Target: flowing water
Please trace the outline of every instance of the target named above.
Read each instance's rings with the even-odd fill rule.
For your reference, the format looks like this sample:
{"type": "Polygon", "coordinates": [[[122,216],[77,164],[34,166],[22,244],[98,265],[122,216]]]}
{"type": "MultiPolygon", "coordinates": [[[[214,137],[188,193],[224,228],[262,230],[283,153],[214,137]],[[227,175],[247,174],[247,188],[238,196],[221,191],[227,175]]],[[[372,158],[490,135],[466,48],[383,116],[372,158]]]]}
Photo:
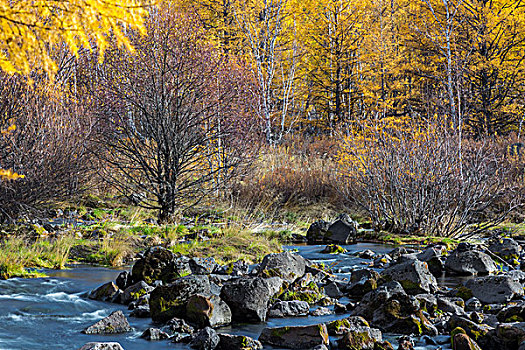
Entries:
{"type": "MultiPolygon", "coordinates": [[[[118,341],[126,350],[189,349],[188,345],[171,343],[167,341],[151,342],[141,339],[140,335],[146,328],[153,326],[150,319],[127,318],[135,331],[121,335],[102,336],[81,334],[81,330],[119,309],[129,316],[127,308],[121,305],[90,300],[86,298],[86,293],[102,284],[115,279],[121,270],[97,267],[81,266],[66,270],[55,270],[45,271],[49,277],[33,279],[12,279],[0,282],[0,350],[77,349],[86,343],[96,341],[118,341]]],[[[392,250],[392,246],[364,243],[345,247],[350,253],[337,255],[321,254],[322,246],[290,246],[285,248],[297,251],[306,258],[333,266],[341,278],[349,277],[349,270],[361,267],[369,261],[358,258],[351,254],[355,252],[370,249],[379,254],[392,250]]],[[[235,325],[218,329],[219,332],[245,335],[257,338],[264,327],[316,324],[346,317],[349,315],[328,315],[330,316],[271,319],[265,324],[247,325],[235,325]]],[[[436,349],[441,347],[424,345],[418,342],[416,349],[436,349]]],[[[396,347],[395,335],[384,336],[396,347]]],[[[446,285],[453,285],[455,281],[445,280],[446,285]]],[[[446,343],[446,339],[442,337],[439,343],[446,343]]],[[[448,344],[440,348],[446,349],[448,344]]]]}

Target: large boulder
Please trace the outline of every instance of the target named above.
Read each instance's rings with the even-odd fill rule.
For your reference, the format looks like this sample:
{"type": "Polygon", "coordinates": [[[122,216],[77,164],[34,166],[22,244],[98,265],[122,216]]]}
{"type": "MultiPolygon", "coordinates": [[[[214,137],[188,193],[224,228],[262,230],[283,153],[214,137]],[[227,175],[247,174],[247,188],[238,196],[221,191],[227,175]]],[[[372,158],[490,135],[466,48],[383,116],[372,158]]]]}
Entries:
{"type": "Polygon", "coordinates": [[[216,331],[209,327],[206,327],[198,332],[193,338],[190,343],[190,347],[200,350],[212,350],[216,349],[220,341],[219,335],[216,332],[216,331]]]}
{"type": "Polygon", "coordinates": [[[292,282],[296,279],[305,275],[306,261],[302,256],[290,253],[291,252],[282,252],[284,253],[270,254],[265,256],[259,268],[259,275],[263,277],[279,277],[285,280],[292,282]]]}
{"type": "Polygon", "coordinates": [[[143,281],[139,281],[125,289],[121,297],[121,303],[126,305],[134,301],[138,300],[142,297],[150,293],[154,288],[149,285],[143,281]]]}
{"type": "Polygon", "coordinates": [[[133,284],[142,281],[152,285],[156,280],[160,280],[165,283],[169,283],[175,279],[181,277],[183,273],[180,268],[175,262],[175,257],[172,252],[162,247],[150,247],[144,254],[142,258],[137,261],[132,268],[131,277],[133,284]]]}
{"type": "Polygon", "coordinates": [[[495,263],[490,256],[476,249],[472,245],[465,243],[460,243],[456,249],[450,254],[445,263],[445,268],[451,272],[460,275],[484,275],[496,272],[498,270],[495,263]]]}
{"type": "Polygon", "coordinates": [[[288,317],[307,316],[309,312],[310,307],[308,303],[305,301],[292,300],[294,301],[279,301],[274,304],[269,311],[268,316],[269,317],[279,318],[288,317]]]}
{"type": "Polygon", "coordinates": [[[262,343],[258,341],[246,336],[225,334],[219,334],[220,340],[218,345],[216,349],[219,350],[259,350],[263,349],[262,343]]]}
{"type": "Polygon", "coordinates": [[[377,288],[378,281],[380,277],[379,273],[373,270],[367,269],[360,269],[352,272],[349,283],[344,289],[350,296],[357,297],[362,297],[367,293],[377,288]]]}
{"type": "Polygon", "coordinates": [[[190,298],[186,306],[186,317],[188,321],[195,324],[200,327],[204,327],[208,326],[213,328],[219,326],[231,324],[232,314],[230,308],[219,296],[215,295],[208,296],[200,295],[195,295],[190,298]]]}
{"type": "Polygon", "coordinates": [[[232,312],[232,319],[239,322],[262,322],[266,321],[269,300],[275,295],[275,289],[268,280],[260,277],[239,277],[231,280],[223,286],[220,296],[228,305],[232,312]]]}
{"type": "Polygon", "coordinates": [[[521,343],[525,341],[525,322],[514,322],[512,323],[503,323],[499,324],[496,328],[496,335],[502,346],[499,348],[506,350],[514,349],[518,349],[521,343]]]}
{"type": "MultiPolygon", "coordinates": [[[[344,334],[349,331],[357,329],[365,329],[370,328],[369,324],[363,317],[359,316],[352,316],[341,319],[332,321],[326,324],[329,335],[335,336],[339,336],[344,334]]],[[[382,337],[380,332],[378,329],[379,333],[379,337],[382,337]]]]}
{"type": "Polygon", "coordinates": [[[442,246],[433,246],[435,247],[430,247],[426,249],[422,252],[416,255],[417,259],[427,263],[429,271],[435,276],[438,277],[442,276],[443,272],[445,271],[445,267],[443,257],[443,252],[445,248],[442,246]]]}
{"type": "Polygon", "coordinates": [[[116,342],[90,342],[81,347],[79,350],[124,350],[120,344],[116,342]]]}
{"type": "Polygon", "coordinates": [[[176,280],[172,283],[165,286],[159,286],[152,291],[150,297],[150,310],[153,321],[158,322],[164,322],[176,317],[183,318],[186,314],[186,304],[191,297],[197,294],[208,296],[212,293],[208,275],[190,275],[176,280]]]}
{"type": "Polygon", "coordinates": [[[311,305],[316,304],[320,301],[326,298],[323,288],[320,288],[316,282],[314,277],[310,273],[306,273],[304,276],[298,279],[286,288],[283,293],[279,295],[279,299],[283,301],[290,301],[294,300],[305,301],[311,305]]]}
{"type": "Polygon", "coordinates": [[[83,330],[82,333],[87,334],[114,334],[125,333],[131,331],[132,329],[128,321],[122,311],[119,310],[112,313],[108,316],[83,330]]]}
{"type": "Polygon", "coordinates": [[[436,279],[430,272],[427,264],[418,260],[412,260],[402,263],[396,264],[388,268],[381,273],[381,276],[388,281],[396,281],[400,283],[408,294],[433,293],[437,291],[438,287],[436,279]]]}
{"type": "Polygon", "coordinates": [[[480,300],[482,302],[488,304],[494,304],[505,303],[518,296],[522,296],[524,293],[522,284],[508,276],[503,275],[499,276],[490,276],[480,277],[469,280],[465,283],[465,287],[471,291],[473,296],[480,300]]]}
{"type": "Polygon", "coordinates": [[[328,345],[329,341],[329,338],[325,324],[317,324],[319,325],[303,326],[293,326],[269,328],[264,328],[259,338],[259,341],[264,344],[268,344],[273,346],[292,349],[308,349],[320,345],[328,345]]]}
{"type": "Polygon", "coordinates": [[[324,241],[324,237],[327,231],[330,226],[329,222],[323,220],[319,220],[311,224],[308,230],[306,235],[308,244],[316,244],[323,243],[324,241]]]}

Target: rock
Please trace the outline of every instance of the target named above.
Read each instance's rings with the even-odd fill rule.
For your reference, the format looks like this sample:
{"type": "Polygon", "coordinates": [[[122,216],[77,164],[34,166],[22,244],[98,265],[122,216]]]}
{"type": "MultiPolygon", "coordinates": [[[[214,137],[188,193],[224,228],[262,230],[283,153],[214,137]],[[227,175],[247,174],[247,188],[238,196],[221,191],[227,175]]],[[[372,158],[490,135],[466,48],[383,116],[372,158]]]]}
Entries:
{"type": "Polygon", "coordinates": [[[310,308],[308,303],[304,301],[299,301],[295,300],[293,301],[279,301],[274,304],[269,311],[268,317],[280,318],[284,317],[288,317],[307,316],[310,308]]]}
{"type": "Polygon", "coordinates": [[[116,334],[128,332],[132,330],[132,329],[122,311],[119,310],[112,313],[108,316],[89,327],[85,328],[81,333],[88,334],[116,334]]]}
{"type": "Polygon", "coordinates": [[[421,309],[429,313],[434,313],[434,311],[438,309],[438,304],[437,297],[432,294],[419,294],[414,297],[420,302],[421,308],[421,309]]]}
{"type": "Polygon", "coordinates": [[[414,350],[414,343],[411,337],[406,335],[404,336],[399,337],[398,341],[399,347],[398,345],[398,350],[414,350]]]}
{"type": "Polygon", "coordinates": [[[382,255],[374,259],[373,263],[373,267],[378,268],[382,268],[386,265],[390,263],[392,260],[392,258],[388,255],[382,255]]]}
{"type": "Polygon", "coordinates": [[[481,349],[477,343],[471,339],[468,335],[460,333],[456,333],[452,338],[452,346],[453,350],[481,350],[481,349]]]}
{"type": "Polygon", "coordinates": [[[112,301],[115,297],[118,294],[119,290],[118,286],[114,283],[113,282],[109,282],[93,290],[89,293],[88,298],[96,300],[105,301],[112,301]]]}
{"type": "Polygon", "coordinates": [[[429,271],[436,277],[441,277],[445,269],[445,265],[443,259],[443,255],[442,255],[444,247],[440,246],[436,246],[434,247],[430,247],[426,249],[422,252],[417,255],[417,259],[427,263],[429,271]]]}
{"type": "Polygon", "coordinates": [[[357,255],[358,257],[364,259],[373,259],[376,255],[376,253],[371,250],[364,250],[366,251],[358,252],[357,255]]]}
{"type": "Polygon", "coordinates": [[[191,297],[196,294],[207,295],[212,294],[208,275],[191,275],[180,278],[168,285],[155,288],[151,293],[150,298],[150,308],[153,321],[158,322],[163,322],[171,319],[175,317],[184,317],[186,313],[186,304],[191,297]]]}
{"type": "Polygon", "coordinates": [[[164,332],[157,328],[148,328],[147,330],[142,333],[141,338],[143,338],[147,340],[154,341],[164,340],[169,338],[169,335],[165,332],[164,332]]]}
{"type": "Polygon", "coordinates": [[[311,224],[308,230],[306,235],[308,244],[312,244],[323,243],[324,241],[324,237],[327,231],[330,226],[330,223],[323,220],[319,220],[311,224]]]}
{"type": "Polygon", "coordinates": [[[515,240],[511,238],[504,238],[500,239],[496,239],[489,245],[488,250],[497,255],[505,260],[510,261],[514,260],[519,258],[521,252],[521,248],[519,244],[515,240]]]}
{"type": "Polygon", "coordinates": [[[345,291],[351,296],[356,297],[361,297],[367,293],[377,288],[378,280],[380,276],[376,271],[367,269],[361,269],[352,272],[349,284],[345,287],[345,291]]]}
{"type": "Polygon", "coordinates": [[[262,343],[258,341],[246,336],[225,334],[219,334],[220,340],[218,345],[217,350],[259,350],[263,349],[262,343]]]}
{"type": "Polygon", "coordinates": [[[473,338],[477,341],[480,342],[484,341],[484,338],[488,336],[493,329],[493,328],[487,325],[483,324],[478,324],[464,317],[456,316],[454,315],[449,318],[448,324],[448,328],[451,329],[460,328],[464,330],[466,334],[473,338]]]}
{"type": "Polygon", "coordinates": [[[202,295],[193,295],[188,301],[186,308],[186,316],[188,321],[194,323],[200,327],[204,327],[208,326],[213,328],[224,325],[227,325],[231,323],[232,315],[230,308],[219,296],[213,295],[209,297],[202,295]]]}
{"type": "Polygon", "coordinates": [[[417,260],[413,260],[391,266],[381,273],[382,278],[388,281],[396,281],[400,283],[408,294],[433,293],[437,291],[438,287],[436,279],[430,272],[426,263],[417,260]]]}
{"type": "Polygon", "coordinates": [[[525,302],[522,301],[515,304],[511,304],[505,307],[500,311],[498,312],[497,317],[498,321],[505,323],[516,322],[525,322],[525,302]]]}
{"type": "Polygon", "coordinates": [[[250,267],[248,263],[243,260],[239,260],[237,261],[228,263],[228,264],[224,266],[220,266],[218,265],[215,272],[214,273],[223,275],[240,276],[248,274],[250,267]]]}
{"type": "Polygon", "coordinates": [[[357,235],[357,223],[351,219],[348,215],[343,214],[334,222],[329,226],[324,236],[324,241],[333,243],[346,245],[355,243],[357,235]]]}
{"type": "Polygon", "coordinates": [[[172,252],[162,247],[157,246],[147,249],[142,258],[137,261],[132,268],[131,277],[133,283],[136,283],[140,281],[144,281],[148,284],[153,284],[154,281],[159,280],[163,281],[164,283],[168,283],[181,276],[181,271],[178,270],[175,265],[175,257],[172,252]]]}
{"type": "Polygon", "coordinates": [[[490,276],[480,277],[469,280],[465,283],[465,287],[471,291],[473,296],[479,299],[483,303],[489,304],[496,303],[504,303],[509,301],[518,296],[523,296],[523,286],[511,278],[503,275],[504,276],[490,276]]]}
{"type": "Polygon", "coordinates": [[[240,277],[232,280],[223,286],[220,297],[227,303],[231,310],[233,320],[241,322],[264,322],[266,319],[269,301],[275,293],[271,282],[266,279],[259,277],[240,277]]]}
{"type": "Polygon", "coordinates": [[[477,311],[482,309],[482,305],[478,298],[472,297],[473,298],[469,298],[465,303],[465,307],[467,311],[477,311]]]}
{"type": "Polygon", "coordinates": [[[464,309],[460,306],[453,299],[441,296],[438,296],[437,301],[437,308],[442,311],[446,313],[448,313],[459,316],[466,316],[464,309]]]}
{"type": "Polygon", "coordinates": [[[144,281],[140,281],[126,288],[123,293],[121,297],[121,302],[126,305],[134,301],[139,299],[143,296],[151,292],[154,288],[150,286],[146,283],[144,281]]]}
{"type": "Polygon", "coordinates": [[[149,305],[140,305],[133,309],[134,310],[130,313],[130,317],[143,318],[147,318],[151,317],[151,313],[150,310],[149,305]]]}
{"type": "Polygon", "coordinates": [[[324,316],[333,314],[335,313],[331,310],[325,307],[318,307],[318,308],[314,310],[309,313],[312,316],[324,316]]]}
{"type": "Polygon", "coordinates": [[[216,263],[214,258],[212,257],[208,257],[210,258],[193,258],[189,260],[189,266],[191,270],[192,273],[198,275],[208,275],[214,272],[214,271],[217,267],[217,263],[216,263]]]}
{"type": "Polygon", "coordinates": [[[258,340],[262,343],[280,347],[294,349],[308,349],[320,345],[329,345],[329,339],[326,327],[323,323],[318,325],[304,326],[294,326],[270,328],[264,328],[258,340]]]}
{"type": "Polygon", "coordinates": [[[400,257],[409,253],[406,248],[401,246],[402,247],[397,247],[395,248],[387,254],[394,260],[400,258],[400,257]]]}
{"type": "Polygon", "coordinates": [[[323,254],[342,254],[347,253],[347,250],[339,245],[333,244],[329,244],[331,245],[327,245],[321,252],[323,254]]]}
{"type": "Polygon", "coordinates": [[[338,320],[332,321],[326,324],[329,335],[336,336],[342,335],[349,330],[370,328],[369,324],[363,317],[359,316],[352,316],[338,320]]]}
{"type": "Polygon", "coordinates": [[[79,350],[124,350],[120,344],[116,342],[104,342],[106,343],[98,342],[90,342],[81,347],[79,350]]]}
{"type": "Polygon", "coordinates": [[[497,336],[504,345],[504,349],[517,349],[521,343],[525,341],[525,322],[515,322],[513,323],[502,323],[497,326],[496,331],[497,336]]]}
{"type": "Polygon", "coordinates": [[[198,332],[193,338],[190,343],[190,347],[200,350],[212,350],[216,349],[220,341],[220,338],[216,331],[209,327],[206,327],[198,332]]]}
{"type": "Polygon", "coordinates": [[[118,288],[122,290],[124,290],[131,285],[131,276],[129,272],[127,271],[122,271],[117,277],[115,282],[118,288]]]}
{"type": "Polygon", "coordinates": [[[194,329],[192,326],[188,325],[184,319],[174,318],[170,320],[169,320],[163,330],[170,334],[177,333],[189,334],[193,334],[194,333],[194,329]]]}
{"type": "Polygon", "coordinates": [[[306,273],[303,277],[298,279],[289,286],[279,297],[280,300],[287,301],[295,300],[306,301],[311,305],[316,304],[320,304],[321,306],[323,300],[327,301],[326,295],[324,294],[323,289],[318,286],[313,277],[310,273],[306,273]]]}
{"type": "Polygon", "coordinates": [[[370,336],[368,332],[364,331],[349,331],[344,334],[342,338],[338,342],[338,349],[359,350],[373,350],[375,343],[374,339],[370,336]]]}
{"type": "Polygon", "coordinates": [[[302,256],[290,253],[291,252],[282,252],[284,253],[270,254],[264,257],[259,269],[259,275],[263,277],[279,277],[285,280],[292,282],[296,279],[305,275],[306,261],[302,256]]]}
{"type": "Polygon", "coordinates": [[[497,271],[497,267],[493,260],[486,254],[478,250],[474,250],[472,246],[461,242],[456,249],[450,254],[445,263],[445,267],[447,270],[459,275],[484,275],[496,272],[497,271]]]}
{"type": "Polygon", "coordinates": [[[331,282],[329,283],[323,287],[324,289],[325,294],[331,298],[338,299],[342,297],[343,297],[343,293],[340,290],[336,282],[331,282]]]}

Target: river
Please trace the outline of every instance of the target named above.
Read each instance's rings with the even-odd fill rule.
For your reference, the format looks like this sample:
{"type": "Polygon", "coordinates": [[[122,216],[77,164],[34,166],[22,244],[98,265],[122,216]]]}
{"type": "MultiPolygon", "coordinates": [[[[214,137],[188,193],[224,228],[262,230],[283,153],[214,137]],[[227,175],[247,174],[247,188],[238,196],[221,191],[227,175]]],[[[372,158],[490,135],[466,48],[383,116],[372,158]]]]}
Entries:
{"type": "MultiPolygon", "coordinates": [[[[89,342],[98,341],[117,341],[127,350],[189,349],[189,345],[172,343],[168,341],[150,342],[140,338],[141,333],[152,325],[150,319],[127,318],[135,331],[121,335],[102,336],[81,334],[81,330],[119,309],[129,316],[129,312],[125,306],[86,299],[86,293],[102,284],[115,279],[122,269],[112,269],[88,266],[77,266],[66,270],[45,270],[48,277],[32,279],[13,279],[0,281],[0,350],[22,350],[63,349],[74,350],[89,342]]],[[[365,261],[351,254],[355,252],[370,249],[379,254],[389,252],[394,247],[383,245],[362,243],[345,247],[350,253],[337,255],[321,254],[322,246],[287,246],[286,249],[296,250],[306,258],[333,266],[339,275],[343,277],[353,268],[362,266],[365,261]]],[[[263,328],[267,326],[302,325],[315,324],[342,318],[349,315],[328,315],[330,316],[271,319],[266,323],[253,325],[243,324],[220,328],[218,332],[247,335],[257,339],[263,328]]],[[[448,344],[440,346],[426,345],[421,341],[416,345],[417,350],[450,349],[448,344]]],[[[385,338],[397,348],[396,336],[386,334],[385,338]]],[[[453,285],[454,281],[443,280],[442,283],[453,285]]],[[[446,342],[446,338],[440,337],[440,343],[446,342]]],[[[266,346],[265,349],[276,349],[266,346]]]]}

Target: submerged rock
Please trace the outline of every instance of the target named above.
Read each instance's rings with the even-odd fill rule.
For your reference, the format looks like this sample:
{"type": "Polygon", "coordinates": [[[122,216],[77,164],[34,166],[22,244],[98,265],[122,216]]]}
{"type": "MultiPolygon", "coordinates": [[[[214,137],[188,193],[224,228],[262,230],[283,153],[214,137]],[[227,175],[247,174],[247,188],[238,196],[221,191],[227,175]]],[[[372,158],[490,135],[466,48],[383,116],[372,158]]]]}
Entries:
{"type": "Polygon", "coordinates": [[[89,327],[85,328],[81,333],[88,334],[116,334],[128,332],[132,330],[132,329],[128,321],[122,311],[119,310],[112,313],[108,316],[89,327]]]}
{"type": "Polygon", "coordinates": [[[259,342],[275,346],[293,349],[308,349],[320,345],[328,345],[329,341],[327,330],[325,324],[317,324],[319,325],[303,326],[275,327],[276,328],[264,328],[259,338],[259,342]]]}

